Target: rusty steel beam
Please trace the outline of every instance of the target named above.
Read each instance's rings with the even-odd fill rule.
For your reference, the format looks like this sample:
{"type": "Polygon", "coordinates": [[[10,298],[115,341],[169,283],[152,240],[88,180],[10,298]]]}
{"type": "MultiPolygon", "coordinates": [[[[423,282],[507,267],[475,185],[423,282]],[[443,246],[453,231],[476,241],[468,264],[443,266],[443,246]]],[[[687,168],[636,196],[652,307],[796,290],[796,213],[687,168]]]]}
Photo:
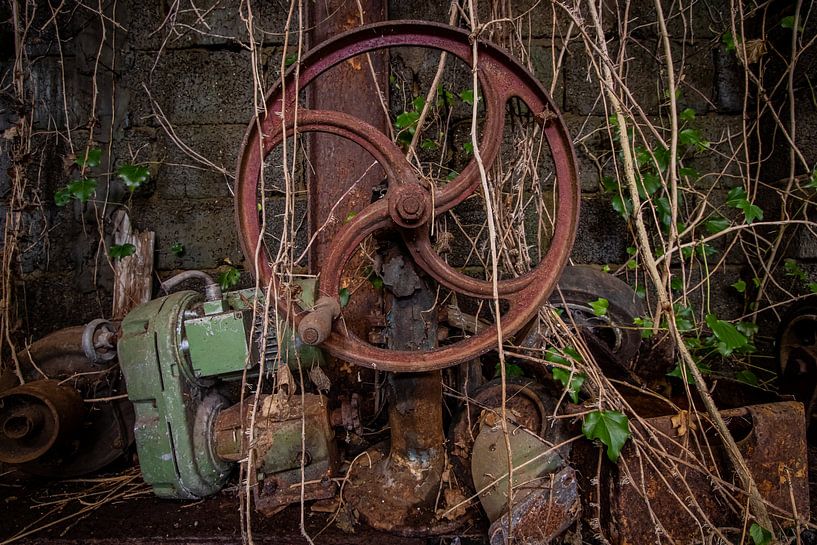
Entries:
{"type": "MultiPolygon", "coordinates": [[[[348,139],[314,132],[308,135],[310,167],[307,176],[309,233],[317,233],[308,255],[310,271],[318,272],[320,265],[328,256],[335,241],[336,233],[350,213],[357,213],[371,203],[373,189],[384,181],[384,170],[367,151],[348,139]]],[[[351,58],[320,75],[306,89],[309,109],[344,112],[385,133],[390,123],[383,105],[388,103],[388,51],[383,49],[351,58]]],[[[387,20],[386,2],[382,0],[363,0],[356,2],[341,0],[309,2],[310,45],[316,45],[363,24],[387,20]]],[[[364,285],[357,290],[344,311],[345,322],[350,331],[361,338],[365,338],[371,326],[383,321],[376,311],[382,307],[379,296],[370,286],[364,285]]],[[[355,255],[347,268],[352,274],[364,264],[361,256],[355,255]]],[[[337,292],[326,295],[338,297],[337,292]]],[[[344,282],[351,281],[345,274],[344,282]]]]}

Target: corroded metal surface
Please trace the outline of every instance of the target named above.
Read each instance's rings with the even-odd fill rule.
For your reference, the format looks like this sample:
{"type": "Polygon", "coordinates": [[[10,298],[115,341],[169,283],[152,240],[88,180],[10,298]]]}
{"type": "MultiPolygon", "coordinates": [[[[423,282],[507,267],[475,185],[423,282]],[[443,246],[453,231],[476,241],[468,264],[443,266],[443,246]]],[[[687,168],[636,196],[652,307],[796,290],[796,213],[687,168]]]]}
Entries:
{"type": "Polygon", "coordinates": [[[544,545],[556,542],[578,520],[581,513],[581,504],[574,469],[568,465],[561,470],[542,479],[534,484],[535,490],[512,506],[511,524],[509,528],[507,511],[490,526],[489,537],[491,545],[504,545],[508,543],[523,543],[527,545],[544,545]],[[512,531],[512,540],[508,531],[512,531]]]}
{"type": "MultiPolygon", "coordinates": [[[[549,301],[553,306],[564,310],[563,319],[587,340],[592,344],[589,348],[601,365],[626,367],[637,353],[642,342],[641,331],[632,321],[647,314],[643,301],[628,284],[614,276],[589,265],[576,265],[565,268],[549,301]],[[607,312],[600,317],[589,304],[601,297],[608,301],[607,312]]],[[[547,331],[541,326],[529,332],[522,342],[523,346],[541,348],[546,342],[547,331]]]]}
{"type": "MultiPolygon", "coordinates": [[[[434,210],[430,210],[430,189],[422,184],[401,150],[386,135],[362,120],[341,112],[299,108],[297,114],[297,132],[331,134],[353,142],[370,154],[383,170],[390,186],[385,197],[368,205],[335,232],[329,252],[313,271],[320,274],[319,295],[338,298],[345,265],[369,235],[385,229],[397,230],[420,268],[442,285],[454,291],[479,298],[492,298],[492,282],[471,278],[449,266],[434,252],[429,233],[430,219],[452,208],[470,196],[480,185],[478,165],[474,160],[453,180],[434,192],[434,210]]],[[[516,278],[498,281],[498,291],[509,307],[502,319],[503,335],[508,337],[528,323],[552,290],[569,255],[578,220],[579,188],[575,154],[563,120],[544,88],[524,67],[503,51],[487,43],[479,42],[478,74],[486,113],[480,150],[486,168],[496,160],[502,138],[506,102],[518,97],[533,113],[552,152],[558,196],[554,233],[549,251],[532,271],[516,278]]],[[[261,235],[257,204],[257,191],[264,158],[295,130],[296,90],[305,88],[328,69],[361,54],[398,46],[416,46],[443,50],[472,65],[471,38],[466,32],[442,25],[408,21],[369,25],[340,35],[320,45],[300,60],[298,81],[294,69],[287,74],[285,87],[278,83],[266,97],[266,116],[250,124],[239,159],[236,194],[236,217],[244,252],[262,282],[272,281],[274,293],[287,293],[271,274],[268,257],[262,249],[257,261],[253,257],[261,235]]],[[[453,345],[423,350],[388,350],[365,343],[358,335],[339,326],[339,319],[330,337],[322,344],[333,356],[363,366],[395,372],[420,372],[440,369],[472,359],[496,346],[496,332],[489,328],[453,345]]],[[[305,313],[290,311],[290,303],[283,294],[278,302],[281,312],[297,325],[305,313]]]]}
{"type": "MultiPolygon", "coordinates": [[[[379,459],[370,465],[359,463],[351,473],[343,496],[371,527],[403,535],[435,535],[451,531],[462,524],[464,513],[446,517],[440,514],[449,503],[463,497],[456,482],[444,476],[447,464],[443,430],[442,371],[432,371],[424,373],[388,373],[388,411],[391,440],[388,456],[379,457],[383,452],[370,452],[367,459],[379,459]]],[[[436,294],[417,273],[412,265],[399,254],[391,257],[384,266],[383,283],[389,287],[391,309],[388,316],[387,344],[391,349],[412,350],[433,348],[437,342],[437,314],[434,308],[436,294]]]]}
{"type": "MultiPolygon", "coordinates": [[[[87,358],[82,343],[84,328],[79,326],[61,329],[35,342],[17,355],[24,378],[28,381],[38,381],[46,377],[76,390],[82,399],[112,399],[83,404],[81,412],[81,423],[74,428],[74,433],[55,456],[48,456],[25,464],[21,467],[26,473],[46,477],[66,478],[92,473],[125,456],[133,440],[134,411],[129,400],[119,398],[124,389],[124,380],[115,361],[92,362],[87,358]]],[[[110,332],[96,329],[95,341],[100,340],[99,336],[110,332]]]]}
{"type": "Polygon", "coordinates": [[[776,336],[776,354],[778,363],[781,391],[793,394],[805,405],[805,416],[807,429],[812,435],[817,429],[814,421],[817,414],[817,295],[794,304],[786,313],[782,319],[776,336]]]}
{"type": "Polygon", "coordinates": [[[214,447],[217,457],[227,461],[248,461],[247,441],[243,434],[253,425],[253,462],[248,474],[253,484],[254,504],[257,510],[267,515],[273,515],[292,503],[300,502],[302,497],[306,500],[326,499],[334,496],[338,488],[333,480],[338,464],[338,455],[328,409],[328,400],[323,396],[312,394],[294,395],[290,398],[281,393],[261,396],[257,401],[253,396],[220,412],[214,426],[214,447]]]}
{"type": "Polygon", "coordinates": [[[475,441],[471,458],[471,467],[474,484],[484,511],[491,522],[497,521],[508,508],[508,478],[509,462],[514,466],[512,505],[523,501],[528,495],[540,493],[547,484],[550,476],[565,467],[565,459],[550,445],[531,431],[510,426],[507,440],[510,444],[511,461],[505,443],[506,439],[499,420],[486,418],[475,441]]]}
{"type": "MultiPolygon", "coordinates": [[[[473,393],[467,404],[452,423],[449,430],[450,454],[450,463],[457,479],[473,490],[473,481],[471,475],[471,453],[474,441],[479,432],[482,414],[492,414],[494,418],[499,418],[501,403],[501,381],[495,380],[482,386],[473,393]]],[[[542,385],[530,379],[518,378],[509,378],[506,382],[506,412],[513,423],[523,427],[543,437],[547,437],[550,424],[546,418],[555,410],[554,398],[550,397],[542,385]]]]}
{"type": "Polygon", "coordinates": [[[81,395],[74,389],[52,380],[38,380],[15,387],[0,394],[0,462],[12,464],[23,464],[40,460],[70,440],[82,420],[84,409],[81,395]]]}
{"type": "MultiPolygon", "coordinates": [[[[351,140],[317,132],[306,134],[309,167],[306,171],[307,184],[309,236],[314,238],[308,252],[310,270],[317,271],[334,247],[336,231],[347,216],[365,208],[371,201],[374,188],[383,182],[384,171],[366,151],[351,140]]],[[[308,107],[315,110],[344,112],[383,132],[387,132],[390,121],[380,99],[388,103],[388,50],[382,49],[348,59],[321,73],[304,88],[308,107]]],[[[364,24],[387,20],[387,3],[382,0],[323,0],[306,3],[309,21],[308,40],[311,47],[364,24]]],[[[365,338],[373,325],[381,321],[383,315],[379,293],[367,283],[357,288],[344,309],[344,325],[353,334],[365,338]]],[[[355,270],[367,266],[367,256],[361,251],[349,257],[349,267],[341,282],[353,284],[355,270]]],[[[334,382],[344,382],[334,373],[329,373],[334,382]]]]}
{"type": "MultiPolygon", "coordinates": [[[[676,416],[667,416],[648,419],[647,424],[657,448],[665,450],[669,459],[676,460],[679,471],[673,472],[662,457],[648,453],[638,455],[632,443],[624,447],[618,467],[608,475],[605,485],[608,491],[608,502],[603,502],[613,543],[643,543],[655,541],[657,531],[679,544],[700,543],[713,527],[742,528],[746,496],[730,485],[737,484],[736,477],[723,471],[728,465],[722,448],[709,424],[703,421],[704,430],[697,429],[697,419],[689,420],[686,412],[676,416]],[[722,480],[720,484],[707,472],[702,471],[700,460],[704,460],[703,466],[722,480]],[[719,491],[731,492],[732,500],[719,491]],[[694,506],[689,498],[694,498],[700,509],[694,506]]],[[[763,497],[769,504],[771,514],[781,526],[793,526],[793,499],[800,520],[807,520],[809,515],[809,497],[807,473],[807,456],[802,404],[794,402],[783,402],[721,411],[733,434],[763,497]]]]}

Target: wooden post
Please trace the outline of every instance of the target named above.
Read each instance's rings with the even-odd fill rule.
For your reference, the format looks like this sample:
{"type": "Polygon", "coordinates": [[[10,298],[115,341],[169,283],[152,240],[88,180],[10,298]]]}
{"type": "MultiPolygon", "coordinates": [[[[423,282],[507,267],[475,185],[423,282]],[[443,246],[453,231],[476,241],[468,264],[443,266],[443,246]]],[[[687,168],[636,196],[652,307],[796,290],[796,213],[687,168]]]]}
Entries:
{"type": "Polygon", "coordinates": [[[135,253],[114,262],[114,284],[112,320],[122,320],[129,311],[137,306],[150,300],[152,293],[153,255],[155,243],[155,233],[151,231],[140,232],[132,230],[132,226],[128,215],[124,210],[117,210],[114,215],[114,245],[131,244],[135,247],[135,253]]]}

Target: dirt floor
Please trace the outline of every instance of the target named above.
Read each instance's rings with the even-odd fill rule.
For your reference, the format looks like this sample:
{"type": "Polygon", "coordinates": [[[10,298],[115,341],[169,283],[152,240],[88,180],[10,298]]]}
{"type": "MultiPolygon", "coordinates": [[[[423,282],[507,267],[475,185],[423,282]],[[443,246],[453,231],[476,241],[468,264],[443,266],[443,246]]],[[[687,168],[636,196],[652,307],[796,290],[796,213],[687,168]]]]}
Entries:
{"type": "MultiPolygon", "coordinates": [[[[229,487],[215,496],[199,501],[162,500],[155,497],[143,486],[135,490],[135,496],[106,502],[98,508],[84,515],[53,523],[80,510],[85,505],[74,499],[41,520],[37,520],[55,508],[53,502],[86,494],[97,482],[45,482],[32,479],[16,471],[5,472],[0,479],[0,544],[28,528],[32,529],[52,523],[49,527],[11,543],[54,545],[76,543],[105,545],[144,544],[229,544],[242,542],[239,501],[235,487],[229,487]]],[[[359,524],[352,533],[344,532],[330,514],[313,512],[307,504],[304,521],[307,534],[320,544],[361,544],[386,543],[400,545],[422,545],[441,542],[439,537],[432,540],[400,537],[377,532],[359,524]]],[[[309,542],[300,535],[300,506],[293,505],[271,518],[256,516],[252,524],[253,540],[256,544],[296,545],[309,542]]],[[[483,542],[484,529],[472,528],[443,542],[475,545],[483,542]]],[[[88,505],[105,494],[84,496],[81,501],[88,505]]]]}

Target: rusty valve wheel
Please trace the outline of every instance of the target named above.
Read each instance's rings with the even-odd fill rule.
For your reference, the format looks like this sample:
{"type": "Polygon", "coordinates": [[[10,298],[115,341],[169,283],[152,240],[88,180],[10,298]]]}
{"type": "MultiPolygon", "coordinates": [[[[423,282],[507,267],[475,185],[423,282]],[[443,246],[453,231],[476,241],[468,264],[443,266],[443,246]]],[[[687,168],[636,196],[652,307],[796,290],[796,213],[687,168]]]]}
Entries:
{"type": "MultiPolygon", "coordinates": [[[[303,340],[320,344],[334,356],[359,365],[392,372],[421,372],[445,368],[476,357],[497,346],[497,332],[490,327],[460,342],[430,350],[416,351],[385,350],[367,343],[342,328],[331,326],[339,314],[338,299],[342,269],[366,237],[382,229],[398,229],[418,267],[444,287],[471,297],[490,299],[493,295],[493,283],[467,276],[448,266],[432,247],[428,226],[435,217],[458,205],[481,187],[478,165],[473,159],[454,180],[436,191],[432,200],[430,190],[422,184],[400,148],[374,127],[346,113],[295,108],[297,93],[328,69],[353,57],[382,48],[413,46],[443,50],[472,66],[472,48],[468,33],[452,27],[422,22],[406,21],[371,24],[342,34],[316,47],[300,60],[298,82],[294,66],[285,77],[285,85],[276,84],[266,96],[266,116],[250,123],[241,151],[237,173],[236,218],[244,253],[263,283],[273,282],[273,293],[285,294],[278,278],[274,278],[263,246],[257,261],[254,257],[262,234],[257,209],[257,196],[264,159],[285,139],[297,133],[324,132],[353,141],[371,154],[384,170],[389,182],[386,197],[370,204],[337,231],[331,252],[318,271],[320,304],[314,311],[289,312],[290,304],[283,295],[277,301],[280,310],[296,327],[305,322],[301,330],[303,340]]],[[[552,153],[558,197],[554,231],[549,250],[536,267],[522,276],[498,282],[498,295],[507,305],[501,320],[503,338],[508,338],[530,321],[547,299],[567,261],[575,235],[579,208],[579,186],[575,155],[566,126],[550,97],[533,75],[500,48],[479,41],[477,70],[485,113],[480,152],[486,169],[498,158],[504,125],[506,102],[516,97],[531,110],[552,153]]]]}

